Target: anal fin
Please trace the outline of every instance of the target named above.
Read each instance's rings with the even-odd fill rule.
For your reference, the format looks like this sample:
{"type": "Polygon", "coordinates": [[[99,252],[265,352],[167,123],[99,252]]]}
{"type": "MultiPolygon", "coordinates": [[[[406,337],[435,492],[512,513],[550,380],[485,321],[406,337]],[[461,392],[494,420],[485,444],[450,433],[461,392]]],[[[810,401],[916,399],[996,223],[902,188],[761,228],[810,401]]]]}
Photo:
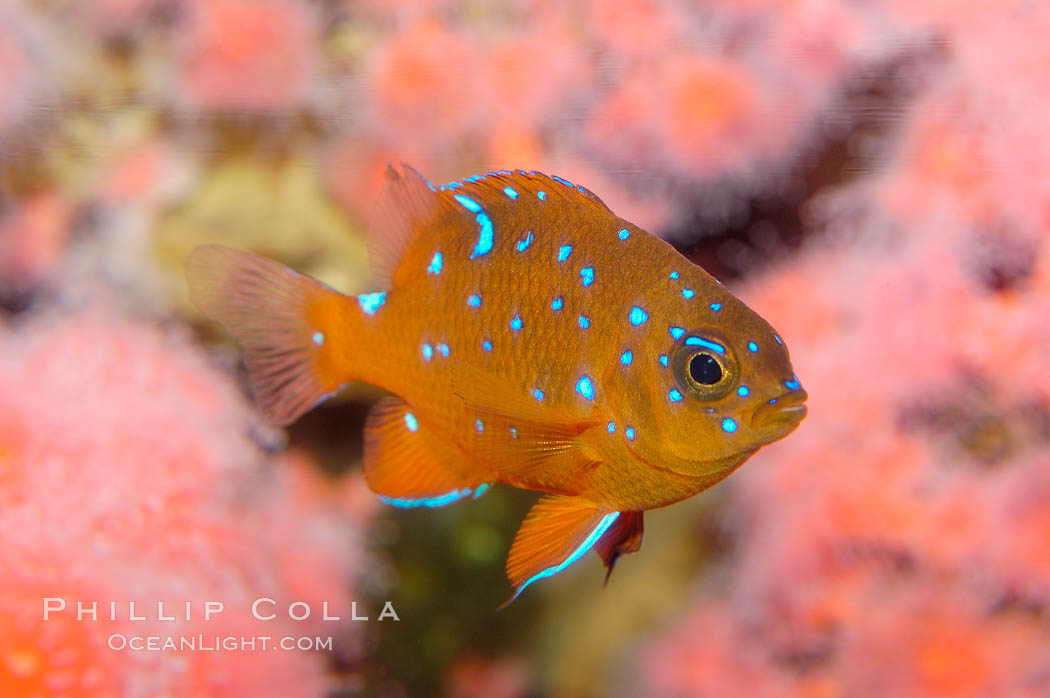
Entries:
{"type": "Polygon", "coordinates": [[[506,571],[514,590],[513,596],[503,606],[509,605],[532,582],[561,572],[580,558],[599,541],[620,516],[619,512],[604,509],[595,504],[580,498],[561,495],[549,495],[539,500],[526,517],[515,538],[508,556],[506,571]]]}
{"type": "Polygon", "coordinates": [[[635,553],[640,549],[644,530],[643,511],[628,511],[622,513],[595,545],[595,550],[602,558],[607,570],[605,580],[606,584],[620,555],[635,553]]]}
{"type": "Polygon", "coordinates": [[[367,482],[385,503],[404,508],[442,506],[471,495],[477,497],[487,489],[485,474],[464,471],[465,459],[458,455],[437,436],[433,434],[423,419],[412,411],[400,397],[386,397],[372,408],[365,426],[364,467],[367,482]]]}

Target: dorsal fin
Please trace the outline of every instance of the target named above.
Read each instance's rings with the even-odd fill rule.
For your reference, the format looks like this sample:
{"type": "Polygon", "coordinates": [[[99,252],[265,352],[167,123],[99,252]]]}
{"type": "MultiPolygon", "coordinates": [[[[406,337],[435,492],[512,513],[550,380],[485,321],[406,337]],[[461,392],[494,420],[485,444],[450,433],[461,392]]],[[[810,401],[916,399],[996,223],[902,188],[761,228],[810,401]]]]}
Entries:
{"type": "Polygon", "coordinates": [[[408,164],[402,163],[402,173],[388,164],[385,190],[370,219],[368,229],[368,245],[373,274],[379,285],[379,290],[390,290],[396,270],[415,235],[430,222],[443,219],[445,214],[461,217],[474,233],[475,221],[488,220],[490,225],[500,226],[506,215],[530,215],[557,217],[556,207],[572,205],[579,214],[588,210],[599,215],[615,216],[597,196],[582,186],[574,185],[562,178],[534,172],[501,170],[471,177],[436,187],[408,164]]]}

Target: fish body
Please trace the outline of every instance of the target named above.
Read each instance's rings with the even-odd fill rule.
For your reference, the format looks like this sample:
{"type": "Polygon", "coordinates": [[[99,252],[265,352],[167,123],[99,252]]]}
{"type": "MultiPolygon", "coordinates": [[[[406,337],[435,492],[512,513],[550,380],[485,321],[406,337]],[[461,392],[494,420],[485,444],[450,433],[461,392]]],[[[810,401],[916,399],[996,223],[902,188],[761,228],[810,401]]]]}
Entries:
{"type": "Polygon", "coordinates": [[[388,503],[401,507],[438,506],[481,493],[493,483],[547,492],[530,512],[511,547],[507,570],[516,595],[531,582],[559,572],[593,547],[611,570],[619,554],[637,551],[642,537],[642,512],[690,497],[725,478],[761,446],[789,434],[805,414],[805,394],[792,371],[786,348],[768,323],[666,243],[613,214],[593,193],[558,178],[522,171],[491,173],[436,189],[407,165],[402,173],[388,170],[388,194],[373,227],[372,258],[382,290],[350,298],[264,258],[217,246],[198,248],[186,263],[191,294],[205,313],[224,324],[241,342],[257,399],[272,422],[286,424],[351,381],[369,382],[392,393],[373,408],[366,425],[364,465],[368,484],[388,503]]]}

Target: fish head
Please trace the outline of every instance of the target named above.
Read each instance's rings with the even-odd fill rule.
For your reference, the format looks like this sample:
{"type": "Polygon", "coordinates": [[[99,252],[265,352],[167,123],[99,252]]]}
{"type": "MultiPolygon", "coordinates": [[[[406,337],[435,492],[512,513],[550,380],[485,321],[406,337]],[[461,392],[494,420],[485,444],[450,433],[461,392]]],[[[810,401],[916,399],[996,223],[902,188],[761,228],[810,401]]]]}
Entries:
{"type": "Polygon", "coordinates": [[[724,476],[758,449],[791,433],[805,416],[807,395],[794,373],[786,346],[770,324],[739,300],[723,291],[714,313],[698,310],[689,313],[683,327],[670,327],[670,333],[654,331],[649,336],[651,359],[635,377],[628,404],[623,406],[630,422],[642,425],[631,446],[644,461],[690,476],[707,477],[724,476]]]}

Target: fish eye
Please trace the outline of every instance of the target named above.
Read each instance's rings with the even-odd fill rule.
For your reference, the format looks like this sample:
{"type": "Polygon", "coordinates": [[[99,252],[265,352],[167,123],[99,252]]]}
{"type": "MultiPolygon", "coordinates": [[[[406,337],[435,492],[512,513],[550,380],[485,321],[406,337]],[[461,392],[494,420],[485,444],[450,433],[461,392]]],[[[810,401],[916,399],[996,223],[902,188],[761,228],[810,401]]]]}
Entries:
{"type": "Polygon", "coordinates": [[[728,347],[716,341],[687,336],[674,352],[671,364],[672,373],[682,392],[700,400],[712,400],[720,398],[727,394],[735,384],[737,371],[733,353],[728,347]]]}
{"type": "Polygon", "coordinates": [[[697,384],[710,386],[718,383],[723,378],[723,372],[721,367],[717,361],[711,354],[702,352],[694,355],[689,362],[689,372],[690,376],[697,384]]]}

